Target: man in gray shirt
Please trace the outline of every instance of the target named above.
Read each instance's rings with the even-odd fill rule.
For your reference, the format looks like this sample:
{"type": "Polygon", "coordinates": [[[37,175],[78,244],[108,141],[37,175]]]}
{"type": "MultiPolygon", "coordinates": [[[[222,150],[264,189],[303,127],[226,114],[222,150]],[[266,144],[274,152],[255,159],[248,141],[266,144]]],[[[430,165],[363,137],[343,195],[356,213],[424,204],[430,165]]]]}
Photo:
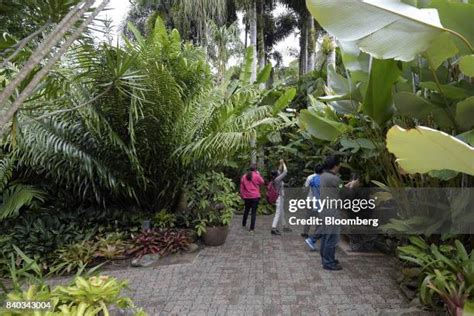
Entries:
{"type": "MultiPolygon", "coordinates": [[[[340,162],[337,156],[330,156],[325,161],[324,165],[325,171],[320,175],[321,199],[326,199],[331,202],[329,207],[324,208],[322,211],[323,218],[328,217],[341,218],[341,210],[336,207],[338,206],[330,206],[341,199],[341,192],[347,188],[350,189],[359,185],[358,180],[354,180],[344,185],[343,182],[337,174],[340,168],[340,162]]],[[[342,270],[338,260],[335,259],[335,251],[340,238],[341,227],[337,225],[324,225],[322,231],[320,255],[321,254],[323,268],[327,270],[342,270]]]]}

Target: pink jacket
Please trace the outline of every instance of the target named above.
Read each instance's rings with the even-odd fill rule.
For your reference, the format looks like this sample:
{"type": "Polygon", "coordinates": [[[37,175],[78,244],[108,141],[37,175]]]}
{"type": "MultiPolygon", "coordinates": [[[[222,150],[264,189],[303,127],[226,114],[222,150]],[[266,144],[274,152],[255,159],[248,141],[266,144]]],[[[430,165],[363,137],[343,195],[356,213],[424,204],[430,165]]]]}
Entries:
{"type": "Polygon", "coordinates": [[[242,198],[243,199],[247,199],[260,198],[260,189],[259,187],[265,184],[264,180],[261,176],[258,171],[253,171],[252,174],[252,179],[248,181],[246,173],[243,175],[240,182],[240,194],[242,198]]]}

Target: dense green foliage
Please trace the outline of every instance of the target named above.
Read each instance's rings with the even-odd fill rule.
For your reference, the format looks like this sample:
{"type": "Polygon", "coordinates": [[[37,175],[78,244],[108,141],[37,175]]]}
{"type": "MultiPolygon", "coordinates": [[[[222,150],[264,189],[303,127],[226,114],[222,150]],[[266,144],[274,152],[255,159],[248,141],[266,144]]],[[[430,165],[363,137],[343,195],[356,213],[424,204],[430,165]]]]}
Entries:
{"type": "Polygon", "coordinates": [[[192,216],[195,220],[198,237],[206,231],[206,227],[229,225],[239,201],[239,197],[236,192],[236,188],[233,182],[221,173],[211,172],[199,175],[187,186],[189,209],[193,212],[192,216]]]}
{"type": "Polygon", "coordinates": [[[441,300],[446,306],[450,315],[455,315],[462,314],[463,307],[467,301],[473,297],[474,293],[474,250],[468,253],[463,245],[459,240],[455,240],[453,244],[444,244],[440,246],[433,244],[430,245],[422,239],[418,237],[410,237],[410,244],[399,248],[400,258],[416,265],[422,269],[418,276],[421,280],[420,295],[423,302],[434,307],[438,307],[437,300],[441,300]]]}
{"type": "Polygon", "coordinates": [[[24,301],[47,302],[51,306],[46,306],[40,311],[34,311],[26,312],[23,310],[13,309],[3,305],[0,309],[1,315],[42,315],[46,316],[63,315],[93,315],[102,314],[107,315],[113,310],[121,309],[129,311],[138,316],[146,315],[141,309],[136,307],[130,298],[122,295],[122,291],[126,289],[127,283],[105,275],[89,276],[95,272],[92,270],[83,274],[83,267],[68,285],[59,285],[52,288],[45,283],[42,272],[42,268],[33,260],[16,248],[17,253],[22,259],[22,263],[18,268],[12,256],[12,260],[9,267],[10,276],[12,281],[11,288],[7,293],[1,295],[0,299],[6,299],[10,301],[24,301]],[[23,282],[26,279],[28,283],[23,282]]]}

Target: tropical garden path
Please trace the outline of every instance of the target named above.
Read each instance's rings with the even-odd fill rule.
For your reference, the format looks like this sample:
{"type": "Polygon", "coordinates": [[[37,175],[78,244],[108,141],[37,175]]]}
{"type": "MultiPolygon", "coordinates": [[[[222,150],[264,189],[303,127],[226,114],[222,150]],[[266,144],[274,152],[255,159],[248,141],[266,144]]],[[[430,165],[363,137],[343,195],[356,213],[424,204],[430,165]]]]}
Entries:
{"type": "Polygon", "coordinates": [[[338,249],[338,255],[344,270],[333,272],[326,271],[321,268],[319,254],[307,251],[298,231],[280,236],[270,236],[271,217],[267,216],[257,217],[257,231],[252,234],[240,227],[241,216],[237,216],[233,221],[226,243],[219,247],[205,247],[191,263],[162,266],[151,268],[132,268],[108,273],[123,279],[128,279],[134,301],[151,315],[331,315],[375,315],[382,311],[405,307],[407,303],[395,280],[395,266],[391,257],[381,256],[351,256],[338,249]]]}

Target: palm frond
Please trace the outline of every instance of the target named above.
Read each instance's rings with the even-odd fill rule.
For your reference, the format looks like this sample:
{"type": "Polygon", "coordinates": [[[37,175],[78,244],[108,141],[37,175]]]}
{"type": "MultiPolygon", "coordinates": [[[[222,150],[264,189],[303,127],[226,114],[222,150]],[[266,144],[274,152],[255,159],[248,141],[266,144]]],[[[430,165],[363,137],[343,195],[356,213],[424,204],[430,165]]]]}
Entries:
{"type": "Polygon", "coordinates": [[[4,192],[3,191],[7,186],[12,176],[15,165],[15,159],[13,155],[9,154],[5,156],[0,160],[0,192],[4,192]]]}
{"type": "Polygon", "coordinates": [[[20,184],[14,184],[3,190],[2,201],[0,205],[0,221],[5,219],[9,217],[13,217],[18,215],[21,208],[25,206],[31,206],[34,201],[38,200],[43,202],[45,198],[45,192],[33,186],[20,184]]]}

